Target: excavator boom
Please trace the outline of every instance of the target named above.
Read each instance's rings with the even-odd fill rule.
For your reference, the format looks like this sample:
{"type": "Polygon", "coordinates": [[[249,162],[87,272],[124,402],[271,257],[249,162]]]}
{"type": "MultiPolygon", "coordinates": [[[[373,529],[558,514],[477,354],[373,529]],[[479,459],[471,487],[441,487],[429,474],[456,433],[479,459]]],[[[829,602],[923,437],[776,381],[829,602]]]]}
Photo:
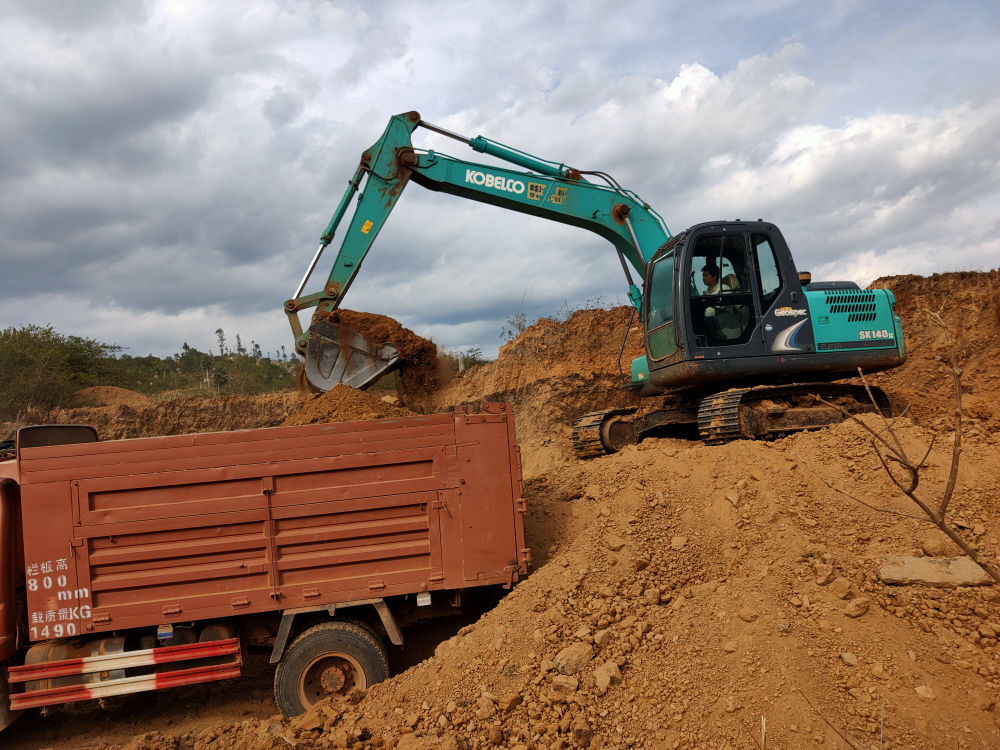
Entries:
{"type": "Polygon", "coordinates": [[[379,140],[362,154],[360,164],[320,240],[320,245],[293,299],[284,304],[296,341],[296,351],[306,358],[306,377],[314,388],[324,391],[341,382],[363,389],[394,367],[399,358],[394,346],[373,344],[329,321],[330,314],[339,307],[371,247],[410,180],[425,188],[586,229],[606,238],[615,247],[627,280],[631,303],[640,309],[643,298],[630,270],[644,276],[647,261],[671,236],[662,219],[636,193],[622,188],[604,173],[579,171],[562,164],[549,162],[482,137],[469,139],[422,121],[417,112],[394,116],[379,140]],[[531,170],[527,172],[462,160],[434,151],[415,149],[410,139],[414,130],[421,126],[469,145],[472,149],[531,170]],[[305,296],[300,296],[323,252],[332,241],[355,195],[361,194],[323,291],[305,296]],[[297,313],[315,307],[309,329],[303,330],[297,313]],[[584,174],[598,176],[608,184],[589,183],[584,174]]]}

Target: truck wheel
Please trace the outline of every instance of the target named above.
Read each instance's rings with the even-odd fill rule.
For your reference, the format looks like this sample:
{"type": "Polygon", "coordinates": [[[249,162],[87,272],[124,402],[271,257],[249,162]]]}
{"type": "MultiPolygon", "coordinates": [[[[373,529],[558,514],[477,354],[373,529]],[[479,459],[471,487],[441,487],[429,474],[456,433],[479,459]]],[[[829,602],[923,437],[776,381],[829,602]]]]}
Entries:
{"type": "Polygon", "coordinates": [[[353,622],[335,621],[313,626],[305,631],[291,644],[276,670],[274,688],[276,703],[284,716],[293,717],[303,713],[322,698],[347,694],[354,689],[365,690],[389,677],[387,656],[383,644],[367,629],[353,622]]]}

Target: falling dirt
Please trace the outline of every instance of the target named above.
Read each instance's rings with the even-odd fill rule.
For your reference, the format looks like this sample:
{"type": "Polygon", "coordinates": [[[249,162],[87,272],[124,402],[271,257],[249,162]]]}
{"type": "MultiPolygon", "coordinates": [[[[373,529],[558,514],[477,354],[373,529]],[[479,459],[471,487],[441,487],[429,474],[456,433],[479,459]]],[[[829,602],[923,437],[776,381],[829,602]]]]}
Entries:
{"type": "Polygon", "coordinates": [[[391,343],[397,347],[402,363],[399,370],[401,381],[400,393],[407,403],[414,396],[435,391],[440,383],[437,346],[432,342],[417,335],[393,319],[382,315],[346,310],[334,310],[327,318],[332,323],[341,324],[368,340],[379,345],[391,343]]]}
{"type": "Polygon", "coordinates": [[[325,394],[313,394],[302,407],[283,422],[283,426],[292,426],[322,423],[343,422],[413,416],[415,412],[386,402],[375,393],[358,390],[342,384],[339,384],[325,394]]]}
{"type": "MultiPolygon", "coordinates": [[[[542,750],[650,748],[676,750],[992,749],[1000,746],[1000,585],[948,588],[884,584],[878,573],[888,554],[941,554],[941,537],[926,521],[872,511],[826,484],[898,513],[920,512],[889,482],[861,427],[853,423],[772,442],[748,441],[716,446],[676,439],[651,439],[611,456],[578,462],[570,449],[571,421],[589,410],[636,403],[619,388],[618,353],[630,310],[580,311],[564,324],[544,320],[502,348],[498,361],[468,370],[445,387],[406,402],[427,411],[491,400],[513,401],[524,466],[527,544],[532,550],[536,569],[485,615],[457,630],[418,624],[403,630],[408,643],[442,633],[433,655],[349,701],[321,705],[291,722],[276,715],[265,657],[251,658],[240,680],[150,694],[125,714],[26,716],[3,734],[4,749],[259,750],[338,747],[359,750],[542,750]]],[[[950,468],[952,392],[942,334],[919,310],[940,308],[956,339],[964,379],[962,463],[948,517],[980,554],[1000,563],[1000,384],[995,366],[1000,350],[996,273],[879,279],[896,294],[910,356],[905,366],[874,379],[911,408],[895,425],[906,450],[916,457],[935,439],[919,484],[922,499],[939,502],[950,468]]],[[[339,414],[337,389],[305,403],[298,419],[329,397],[331,414],[339,414]]],[[[623,369],[642,347],[634,329],[622,357],[623,369]]],[[[353,405],[376,394],[342,393],[353,405]]]]}

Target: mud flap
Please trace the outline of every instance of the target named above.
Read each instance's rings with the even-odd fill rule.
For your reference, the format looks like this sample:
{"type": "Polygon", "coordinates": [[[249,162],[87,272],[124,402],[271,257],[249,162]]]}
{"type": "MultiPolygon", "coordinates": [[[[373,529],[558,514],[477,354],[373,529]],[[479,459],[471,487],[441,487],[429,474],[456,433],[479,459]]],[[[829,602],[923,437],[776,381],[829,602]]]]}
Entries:
{"type": "Polygon", "coordinates": [[[356,333],[333,323],[323,320],[314,320],[310,325],[308,347],[305,366],[306,378],[316,388],[324,393],[340,383],[362,390],[371,386],[398,365],[399,355],[397,347],[390,342],[380,346],[368,341],[356,333]]]}

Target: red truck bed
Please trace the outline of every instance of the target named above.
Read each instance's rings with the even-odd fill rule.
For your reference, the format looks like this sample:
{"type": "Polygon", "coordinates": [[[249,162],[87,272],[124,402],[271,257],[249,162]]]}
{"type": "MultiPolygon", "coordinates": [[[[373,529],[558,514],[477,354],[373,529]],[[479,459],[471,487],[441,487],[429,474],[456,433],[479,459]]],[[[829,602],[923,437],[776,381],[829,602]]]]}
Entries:
{"type": "Polygon", "coordinates": [[[384,420],[29,448],[19,450],[18,471],[31,641],[46,639],[414,593],[510,582],[526,572],[530,557],[524,543],[519,458],[510,404],[485,404],[481,415],[462,412],[384,420]]]}

